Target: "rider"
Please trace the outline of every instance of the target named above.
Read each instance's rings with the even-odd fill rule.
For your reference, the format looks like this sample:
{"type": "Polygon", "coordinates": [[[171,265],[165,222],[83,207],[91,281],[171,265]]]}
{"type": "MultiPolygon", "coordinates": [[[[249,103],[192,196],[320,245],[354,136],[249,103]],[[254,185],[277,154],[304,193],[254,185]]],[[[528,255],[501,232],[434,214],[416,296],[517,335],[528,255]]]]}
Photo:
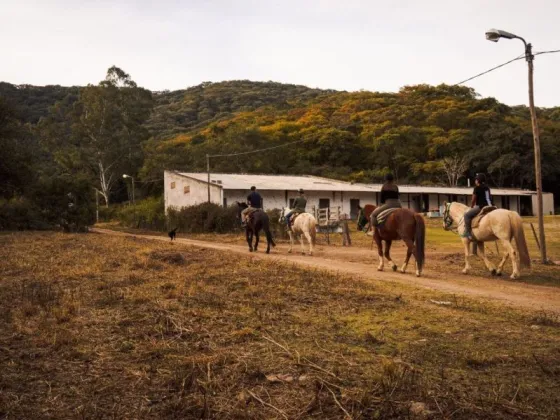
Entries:
{"type": "Polygon", "coordinates": [[[256,191],[256,187],[252,185],[251,189],[251,193],[247,197],[247,201],[248,207],[242,211],[241,216],[242,220],[242,224],[245,225],[248,217],[250,214],[262,208],[262,198],[260,194],[256,191]]]}
{"type": "Polygon", "coordinates": [[[399,199],[400,194],[398,187],[394,182],[394,176],[390,173],[385,176],[385,182],[381,189],[380,200],[381,205],[372,212],[371,216],[371,220],[374,227],[378,226],[377,216],[384,211],[393,208],[403,208],[399,199]]]}
{"type": "Polygon", "coordinates": [[[303,189],[299,189],[298,194],[299,192],[299,197],[297,197],[294,201],[291,211],[285,216],[287,226],[287,230],[291,230],[290,224],[290,220],[291,216],[295,213],[299,214],[305,212],[306,205],[307,203],[307,199],[305,198],[303,189]]]}
{"type": "Polygon", "coordinates": [[[472,208],[464,214],[465,230],[463,237],[472,239],[472,221],[475,216],[478,215],[485,206],[492,206],[490,189],[486,184],[486,178],[484,174],[480,173],[475,176],[475,187],[473,191],[471,206],[472,208]]]}

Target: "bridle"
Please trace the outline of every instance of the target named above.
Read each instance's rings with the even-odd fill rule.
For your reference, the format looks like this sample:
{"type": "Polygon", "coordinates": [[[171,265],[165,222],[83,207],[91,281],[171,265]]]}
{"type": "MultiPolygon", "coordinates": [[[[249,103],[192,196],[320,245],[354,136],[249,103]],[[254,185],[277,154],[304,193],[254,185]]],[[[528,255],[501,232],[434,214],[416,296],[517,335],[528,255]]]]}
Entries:
{"type": "Polygon", "coordinates": [[[444,225],[444,229],[447,230],[451,230],[451,228],[454,222],[450,214],[450,209],[451,203],[446,203],[443,217],[444,225]]]}

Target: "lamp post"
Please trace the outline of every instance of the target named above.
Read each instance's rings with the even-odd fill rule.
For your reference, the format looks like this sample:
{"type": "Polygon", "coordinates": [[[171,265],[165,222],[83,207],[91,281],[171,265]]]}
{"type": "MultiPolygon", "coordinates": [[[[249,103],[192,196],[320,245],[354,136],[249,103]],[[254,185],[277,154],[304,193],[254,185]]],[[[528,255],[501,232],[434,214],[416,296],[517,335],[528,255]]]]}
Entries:
{"type": "Polygon", "coordinates": [[[528,64],[528,77],[529,105],[531,117],[534,145],[535,172],[537,195],[537,213],[538,218],[541,259],[543,264],[547,263],[545,238],[544,227],[543,204],[542,191],[541,158],[539,133],[538,124],[534,102],[533,87],[533,63],[534,57],[532,53],[532,45],[526,42],[523,38],[511,33],[502,30],[494,29],[490,29],[486,34],[486,39],[493,42],[498,42],[500,38],[511,39],[519,39],[524,43],[525,49],[525,57],[528,64]]]}
{"type": "Polygon", "coordinates": [[[126,174],[123,174],[123,178],[126,179],[126,178],[130,178],[132,183],[132,202],[134,210],[134,221],[136,224],[136,217],[135,198],[135,186],[134,177],[131,176],[126,174]]]}

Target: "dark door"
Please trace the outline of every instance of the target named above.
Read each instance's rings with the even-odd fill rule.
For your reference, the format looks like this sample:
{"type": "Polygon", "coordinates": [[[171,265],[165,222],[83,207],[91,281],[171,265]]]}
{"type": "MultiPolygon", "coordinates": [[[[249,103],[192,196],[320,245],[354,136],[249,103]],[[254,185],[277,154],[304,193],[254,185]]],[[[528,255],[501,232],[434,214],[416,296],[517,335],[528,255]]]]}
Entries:
{"type": "Polygon", "coordinates": [[[319,198],[319,207],[320,209],[325,208],[329,208],[330,206],[330,199],[321,198],[320,200],[319,198]]]}
{"type": "Polygon", "coordinates": [[[359,199],[350,199],[350,215],[351,219],[356,219],[358,216],[359,211],[360,201],[359,199]]]}

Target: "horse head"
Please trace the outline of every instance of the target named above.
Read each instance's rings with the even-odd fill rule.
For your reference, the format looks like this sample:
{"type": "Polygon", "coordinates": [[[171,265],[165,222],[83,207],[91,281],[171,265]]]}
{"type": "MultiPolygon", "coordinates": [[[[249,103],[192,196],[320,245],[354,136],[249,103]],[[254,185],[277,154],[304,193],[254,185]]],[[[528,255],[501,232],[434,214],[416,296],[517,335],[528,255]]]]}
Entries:
{"type": "Polygon", "coordinates": [[[452,203],[443,202],[444,209],[443,216],[443,227],[445,231],[451,230],[451,228],[454,222],[452,215],[450,210],[452,203]]]}

